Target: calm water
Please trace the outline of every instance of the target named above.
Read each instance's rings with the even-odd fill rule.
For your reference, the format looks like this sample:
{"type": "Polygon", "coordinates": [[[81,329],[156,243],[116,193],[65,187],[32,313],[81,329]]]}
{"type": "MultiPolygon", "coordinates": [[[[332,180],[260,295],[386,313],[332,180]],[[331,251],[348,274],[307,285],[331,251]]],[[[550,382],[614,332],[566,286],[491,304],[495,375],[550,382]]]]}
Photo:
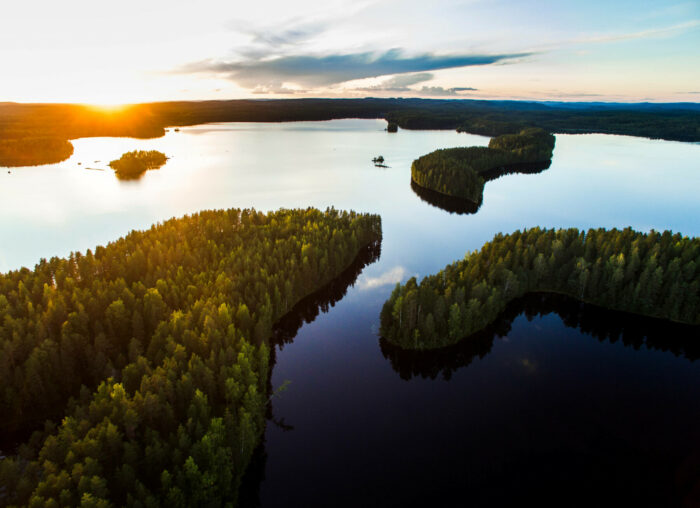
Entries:
{"type": "Polygon", "coordinates": [[[286,342],[277,352],[271,385],[292,382],[275,402],[264,445],[246,483],[246,499],[263,506],[478,505],[503,503],[547,495],[565,505],[592,500],[664,505],[677,501],[700,479],[700,370],[697,329],[665,326],[573,304],[538,299],[516,303],[499,324],[460,348],[440,354],[407,357],[379,343],[377,334],[379,309],[396,282],[436,271],[491,239],[495,233],[530,227],[632,227],[641,231],[671,229],[694,237],[700,233],[700,145],[601,135],[558,136],[551,168],[536,175],[508,175],[486,185],[483,204],[476,214],[452,214],[421,199],[409,187],[411,160],[437,148],[487,144],[488,138],[445,131],[384,133],[385,121],[344,120],[327,122],[276,124],[216,124],[182,129],[155,140],[101,138],[76,140],[74,157],[57,165],[0,170],[0,271],[34,265],[39,259],[105,244],[134,228],[206,208],[255,207],[264,211],[281,207],[332,206],[382,214],[384,233],[380,260],[353,272],[305,309],[306,325],[298,315],[286,324],[286,342]],[[165,166],[136,182],[118,182],[105,163],[134,149],[157,149],[172,157],[165,166]],[[382,154],[390,168],[374,168],[371,158],[382,154]]]}

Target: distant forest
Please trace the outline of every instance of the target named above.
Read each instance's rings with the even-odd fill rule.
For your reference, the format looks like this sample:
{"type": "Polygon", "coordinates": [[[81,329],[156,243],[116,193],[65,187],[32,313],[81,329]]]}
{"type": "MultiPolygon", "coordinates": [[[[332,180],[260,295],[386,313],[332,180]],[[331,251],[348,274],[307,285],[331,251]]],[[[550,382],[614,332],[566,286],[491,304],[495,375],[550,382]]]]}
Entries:
{"type": "MultiPolygon", "coordinates": [[[[482,202],[485,182],[505,174],[519,171],[532,172],[550,166],[555,140],[554,136],[539,128],[527,128],[516,134],[504,134],[491,139],[487,147],[461,147],[436,150],[415,160],[411,168],[411,181],[427,190],[468,201],[478,207],[482,202]]],[[[430,202],[430,195],[422,197],[430,202]]]]}
{"type": "Polygon", "coordinates": [[[162,136],[166,127],[193,125],[212,122],[275,122],[325,120],[345,118],[382,118],[387,120],[392,130],[396,126],[406,129],[452,129],[489,136],[516,133],[527,127],[539,127],[551,133],[607,133],[692,142],[700,141],[700,109],[694,104],[590,104],[542,103],[510,101],[442,100],[418,99],[321,99],[249,100],[151,103],[132,105],[114,111],[85,105],[0,103],[0,165],[46,164],[67,158],[65,148],[50,144],[17,158],[16,145],[5,146],[4,140],[39,138],[65,141],[84,137],[105,136],[148,138],[162,136]]]}
{"type": "Polygon", "coordinates": [[[642,234],[629,229],[621,230],[592,229],[585,232],[576,229],[554,230],[533,228],[507,235],[499,234],[479,251],[467,254],[464,259],[449,265],[438,273],[424,278],[419,285],[415,277],[396,287],[381,311],[381,336],[389,342],[405,349],[434,349],[451,345],[485,328],[497,319],[511,301],[532,292],[546,292],[563,293],[583,301],[609,308],[700,326],[700,239],[684,237],[670,232],[642,234]]]}
{"type": "Polygon", "coordinates": [[[165,222],[86,253],[40,261],[34,270],[23,269],[0,275],[0,403],[4,411],[0,426],[5,458],[0,463],[0,504],[39,506],[218,506],[236,502],[239,484],[263,433],[269,398],[270,339],[275,335],[273,325],[305,298],[342,274],[351,274],[379,252],[381,220],[378,216],[328,210],[283,210],[266,214],[252,210],[207,211],[165,222]],[[13,434],[23,443],[14,454],[8,442],[13,434]],[[19,437],[37,428],[31,439],[19,437]]]}

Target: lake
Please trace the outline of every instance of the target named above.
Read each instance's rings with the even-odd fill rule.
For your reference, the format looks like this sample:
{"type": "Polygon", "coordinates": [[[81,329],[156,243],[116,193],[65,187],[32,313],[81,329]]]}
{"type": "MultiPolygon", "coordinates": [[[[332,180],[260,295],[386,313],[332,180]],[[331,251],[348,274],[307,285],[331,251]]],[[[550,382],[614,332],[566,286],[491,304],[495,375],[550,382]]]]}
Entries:
{"type": "Polygon", "coordinates": [[[75,155],[60,164],[0,171],[0,272],[34,265],[39,259],[91,248],[170,217],[212,208],[253,207],[261,210],[314,206],[378,213],[382,216],[384,236],[379,259],[358,267],[281,327],[271,382],[275,388],[290,380],[287,390],[274,398],[264,443],[246,478],[243,493],[246,504],[266,506],[311,506],[499,505],[529,498],[554,500],[566,506],[585,502],[672,505],[700,485],[700,376],[697,328],[674,326],[539,295],[510,305],[508,313],[487,331],[449,350],[421,355],[395,351],[378,340],[379,310],[396,283],[433,273],[501,233],[529,227],[632,227],[639,231],[671,229],[693,237],[700,233],[700,145],[605,135],[557,135],[551,168],[537,174],[504,176],[485,185],[483,205],[476,213],[451,213],[420,198],[410,187],[411,160],[438,148],[487,144],[489,138],[447,131],[403,131],[388,135],[383,120],[337,120],[328,122],[211,124],[184,128],[158,139],[96,138],[75,140],[75,155]],[[148,172],[140,181],[119,182],[106,163],[134,149],[159,150],[171,158],[162,169],[148,172]],[[376,168],[370,159],[383,154],[387,168],[376,168]]]}

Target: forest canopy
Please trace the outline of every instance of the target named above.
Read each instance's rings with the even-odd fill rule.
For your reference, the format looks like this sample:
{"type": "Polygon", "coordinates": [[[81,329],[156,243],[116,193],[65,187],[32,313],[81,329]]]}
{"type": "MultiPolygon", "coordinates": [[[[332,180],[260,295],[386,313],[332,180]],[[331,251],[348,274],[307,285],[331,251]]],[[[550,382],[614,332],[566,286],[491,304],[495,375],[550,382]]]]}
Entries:
{"type": "Polygon", "coordinates": [[[167,157],[161,152],[155,150],[145,151],[140,150],[124,153],[119,159],[110,161],[109,166],[114,169],[117,177],[124,180],[137,179],[141,177],[147,170],[158,169],[166,163],[167,157]]]}
{"type": "Polygon", "coordinates": [[[533,228],[507,235],[499,234],[479,251],[466,254],[464,259],[447,266],[437,274],[424,278],[419,285],[415,277],[397,286],[381,310],[381,335],[388,341],[405,349],[432,349],[451,345],[489,325],[503,312],[509,302],[531,292],[547,292],[562,293],[606,308],[640,314],[700,326],[700,239],[686,237],[669,231],[641,233],[629,229],[619,230],[590,229],[586,232],[575,229],[552,230],[533,228]]]}
{"type": "Polygon", "coordinates": [[[4,139],[0,139],[0,165],[8,167],[17,167],[56,163],[60,162],[70,157],[74,152],[73,146],[68,140],[56,138],[44,137],[31,137],[33,138],[4,139]]]}
{"type": "Polygon", "coordinates": [[[206,211],[165,222],[83,254],[41,261],[34,270],[24,269],[0,275],[0,394],[4,417],[0,422],[3,438],[25,428],[45,428],[20,447],[17,454],[0,462],[0,503],[11,505],[50,506],[220,506],[225,502],[235,503],[241,477],[263,433],[268,398],[269,340],[273,325],[300,301],[351,267],[358,254],[381,241],[381,217],[334,210],[282,210],[265,214],[254,210],[206,211]]]}
{"type": "Polygon", "coordinates": [[[480,205],[482,201],[485,182],[505,173],[522,171],[530,172],[540,166],[548,166],[551,159],[555,141],[554,136],[537,127],[521,130],[518,134],[509,134],[496,137],[490,140],[488,147],[465,147],[436,150],[415,160],[411,168],[412,182],[426,189],[452,197],[462,199],[480,205]]]}

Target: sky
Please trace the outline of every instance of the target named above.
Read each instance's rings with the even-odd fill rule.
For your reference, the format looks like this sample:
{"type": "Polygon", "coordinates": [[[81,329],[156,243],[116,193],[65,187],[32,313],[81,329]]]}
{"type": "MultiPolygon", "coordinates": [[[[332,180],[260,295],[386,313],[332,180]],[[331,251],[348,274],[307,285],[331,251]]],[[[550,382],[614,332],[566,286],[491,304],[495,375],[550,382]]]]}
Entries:
{"type": "Polygon", "coordinates": [[[90,0],[4,0],[0,13],[0,102],[72,102],[110,104],[171,100],[312,97],[411,97],[580,101],[700,102],[700,0],[681,1],[615,0],[428,0],[306,0],[284,1],[262,0],[122,0],[113,3],[90,0]]]}

